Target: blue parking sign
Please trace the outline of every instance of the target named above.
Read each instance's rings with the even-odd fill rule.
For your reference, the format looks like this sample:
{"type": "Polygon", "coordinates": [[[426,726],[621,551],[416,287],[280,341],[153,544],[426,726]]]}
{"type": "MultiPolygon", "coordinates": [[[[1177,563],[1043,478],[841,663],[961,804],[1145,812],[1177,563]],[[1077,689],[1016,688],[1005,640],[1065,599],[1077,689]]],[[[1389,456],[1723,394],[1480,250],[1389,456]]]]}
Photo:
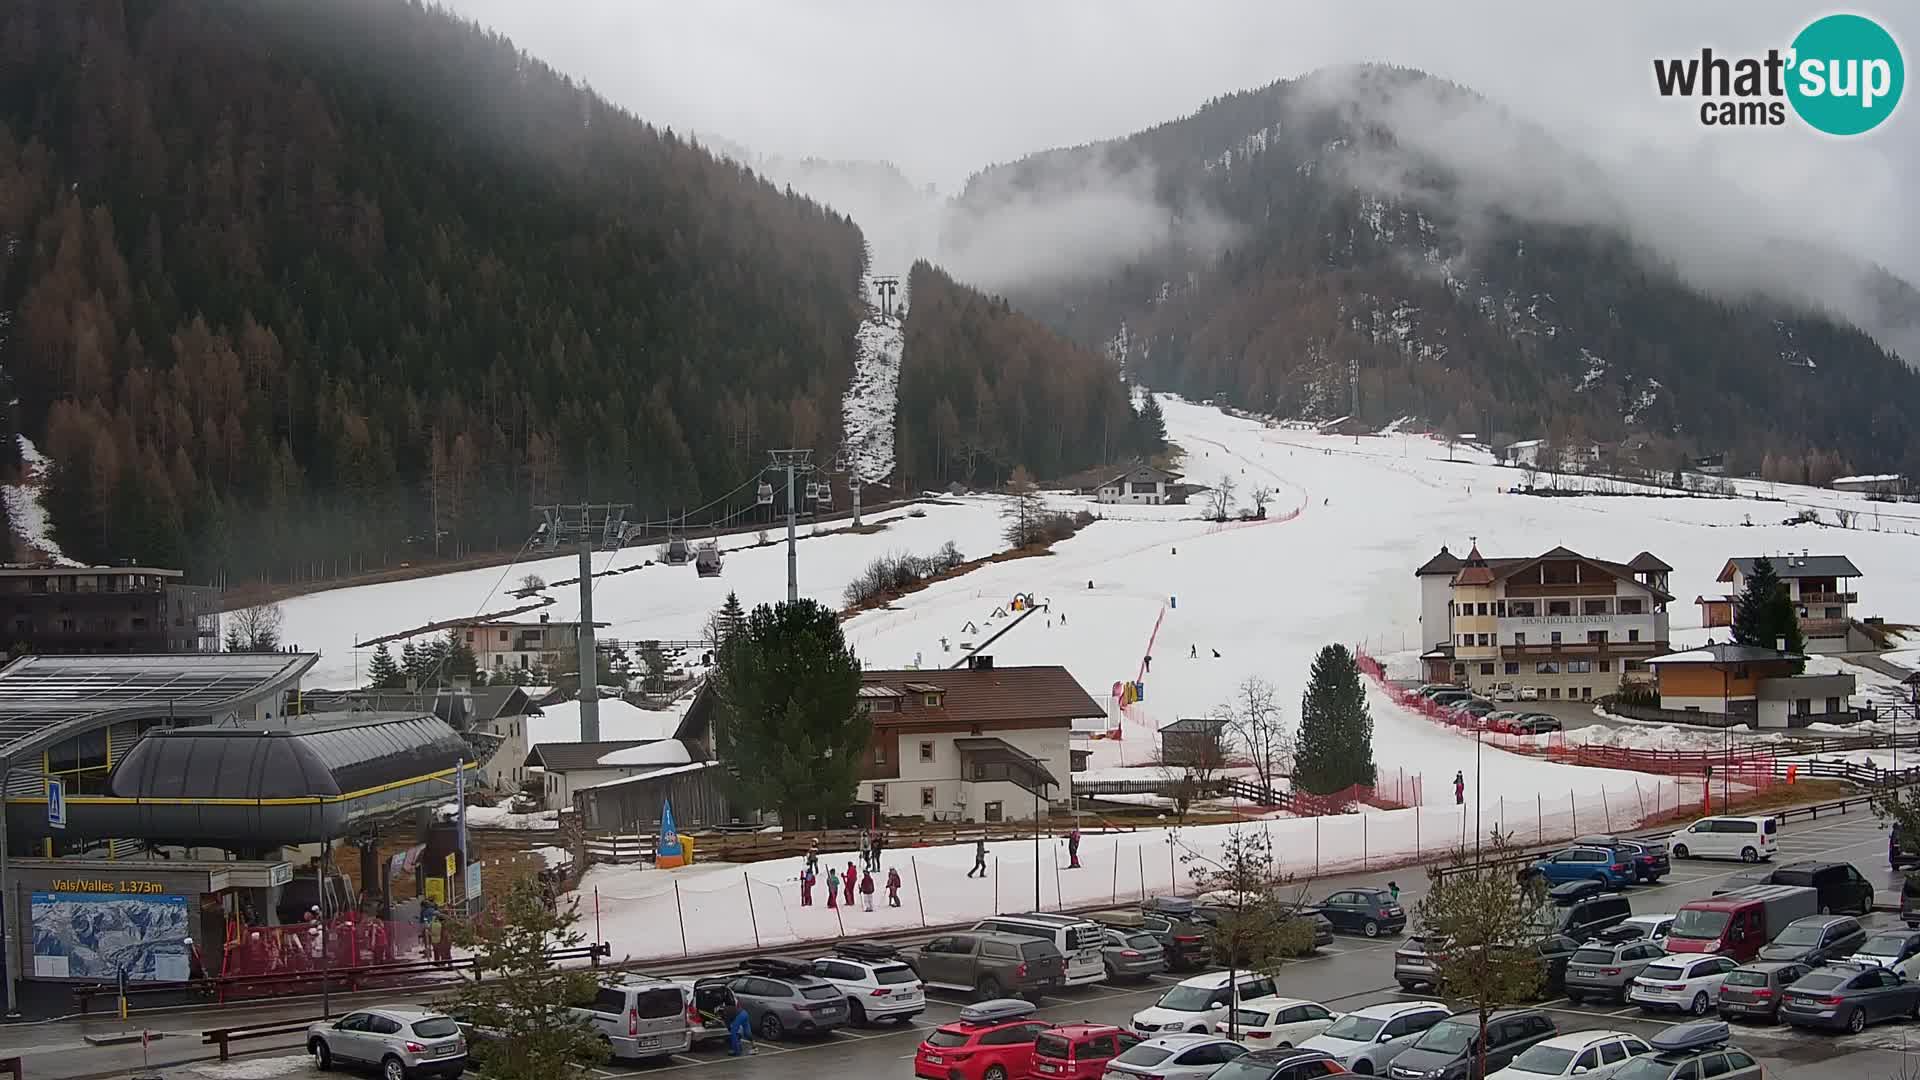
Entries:
{"type": "Polygon", "coordinates": [[[64,781],[50,777],[47,781],[47,807],[48,823],[51,828],[62,829],[66,827],[66,811],[64,799],[64,781]]]}

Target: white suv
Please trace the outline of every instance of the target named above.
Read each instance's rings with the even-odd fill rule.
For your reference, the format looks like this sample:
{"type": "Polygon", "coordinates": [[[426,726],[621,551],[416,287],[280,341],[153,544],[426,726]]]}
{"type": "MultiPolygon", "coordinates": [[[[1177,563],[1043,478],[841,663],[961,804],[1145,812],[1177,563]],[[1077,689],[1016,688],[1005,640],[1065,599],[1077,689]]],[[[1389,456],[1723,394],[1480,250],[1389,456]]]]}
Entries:
{"type": "Polygon", "coordinates": [[[1214,1024],[1226,1019],[1230,1005],[1274,995],[1276,987],[1271,976],[1241,970],[1234,978],[1231,990],[1227,971],[1216,971],[1189,978],[1167,990],[1154,1005],[1135,1014],[1131,1025],[1135,1031],[1151,1037],[1170,1032],[1187,1032],[1212,1035],[1214,1024]]]}
{"type": "Polygon", "coordinates": [[[885,959],[873,954],[854,956],[843,953],[834,956],[817,958],[812,963],[813,973],[842,991],[848,1000],[850,1023],[856,1027],[892,1018],[905,1023],[925,1009],[926,1000],[922,983],[914,969],[898,959],[885,959]]]}

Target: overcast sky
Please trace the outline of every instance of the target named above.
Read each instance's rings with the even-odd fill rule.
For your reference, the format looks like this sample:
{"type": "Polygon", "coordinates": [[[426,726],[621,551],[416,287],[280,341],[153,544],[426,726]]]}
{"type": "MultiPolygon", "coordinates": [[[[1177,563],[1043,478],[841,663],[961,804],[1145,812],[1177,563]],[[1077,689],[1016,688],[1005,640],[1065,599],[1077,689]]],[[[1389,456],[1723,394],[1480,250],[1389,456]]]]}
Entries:
{"type": "MultiPolygon", "coordinates": [[[[1653,89],[1652,58],[1696,54],[1703,45],[1742,55],[1787,45],[1802,25],[1831,8],[1772,0],[1692,0],[1685,4],[1461,0],[1443,5],[1401,0],[946,0],[675,0],[444,0],[651,122],[725,137],[764,154],[890,160],[915,179],[952,191],[980,167],[1040,149],[1120,135],[1191,112],[1210,97],[1341,63],[1373,60],[1415,67],[1456,80],[1531,118],[1614,165],[1659,159],[1663,173],[1679,161],[1704,189],[1735,182],[1751,190],[1771,213],[1826,235],[1833,243],[1920,280],[1920,116],[1912,99],[1875,133],[1848,140],[1827,139],[1798,125],[1729,132],[1701,127],[1693,104],[1659,99],[1653,89]]],[[[1902,41],[1910,68],[1920,59],[1920,7],[1880,3],[1849,9],[1876,18],[1902,41]]]]}

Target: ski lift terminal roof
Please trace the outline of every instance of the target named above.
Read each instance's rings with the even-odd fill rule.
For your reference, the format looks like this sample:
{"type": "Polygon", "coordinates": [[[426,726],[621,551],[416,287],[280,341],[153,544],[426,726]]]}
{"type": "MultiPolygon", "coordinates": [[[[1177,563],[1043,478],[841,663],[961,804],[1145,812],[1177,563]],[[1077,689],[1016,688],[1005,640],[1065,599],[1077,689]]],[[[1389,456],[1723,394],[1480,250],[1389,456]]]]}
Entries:
{"type": "Polygon", "coordinates": [[[169,717],[185,722],[215,720],[266,701],[275,709],[279,697],[319,660],[312,653],[185,653],[144,655],[25,656],[0,669],[0,762],[16,761],[81,732],[124,720],[169,717]]]}

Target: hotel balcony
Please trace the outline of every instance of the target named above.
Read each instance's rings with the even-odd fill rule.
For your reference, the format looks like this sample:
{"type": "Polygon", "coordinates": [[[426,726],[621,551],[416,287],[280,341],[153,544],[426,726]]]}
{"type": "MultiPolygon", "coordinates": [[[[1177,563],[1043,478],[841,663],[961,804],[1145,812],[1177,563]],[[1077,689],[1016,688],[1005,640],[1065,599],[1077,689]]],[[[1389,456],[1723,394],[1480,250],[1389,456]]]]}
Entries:
{"type": "Polygon", "coordinates": [[[1570,641],[1557,643],[1531,643],[1520,645],[1504,645],[1499,648],[1502,659],[1515,660],[1530,658],[1546,658],[1559,655],[1602,658],[1611,657],[1639,657],[1661,655],[1671,651],[1666,641],[1642,642],[1601,642],[1570,641]]]}

